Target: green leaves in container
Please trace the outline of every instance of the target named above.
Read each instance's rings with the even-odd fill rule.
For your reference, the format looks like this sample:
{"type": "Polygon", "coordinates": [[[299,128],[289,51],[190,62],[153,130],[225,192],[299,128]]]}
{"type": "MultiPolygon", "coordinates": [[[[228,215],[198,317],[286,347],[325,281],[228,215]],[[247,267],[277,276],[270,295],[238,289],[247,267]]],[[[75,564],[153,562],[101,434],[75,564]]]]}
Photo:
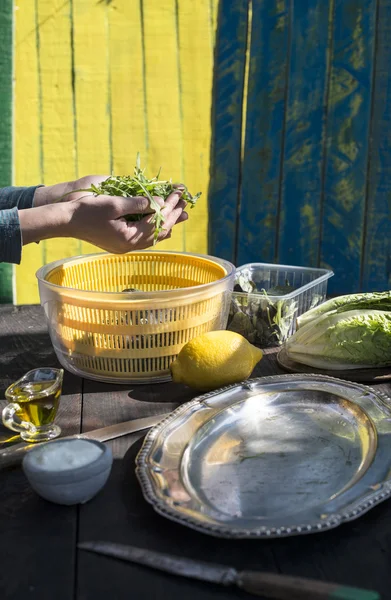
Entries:
{"type": "Polygon", "coordinates": [[[247,293],[251,293],[256,292],[256,284],[251,280],[250,275],[245,272],[246,273],[241,273],[238,275],[237,282],[235,285],[234,290],[235,291],[243,293],[243,292],[247,293]]]}
{"type": "Polygon", "coordinates": [[[267,347],[280,345],[286,340],[292,327],[297,309],[297,302],[291,299],[275,300],[276,296],[285,295],[295,290],[287,283],[283,286],[275,286],[267,292],[263,289],[258,291],[255,284],[251,279],[250,273],[242,272],[238,276],[234,291],[239,293],[233,295],[230,310],[227,329],[234,331],[244,336],[249,342],[261,347],[267,347]]]}
{"type": "Polygon", "coordinates": [[[253,321],[249,316],[238,307],[234,300],[231,310],[229,323],[227,328],[231,331],[238,333],[247,339],[249,342],[255,344],[257,336],[256,326],[254,326],[253,321]]]}

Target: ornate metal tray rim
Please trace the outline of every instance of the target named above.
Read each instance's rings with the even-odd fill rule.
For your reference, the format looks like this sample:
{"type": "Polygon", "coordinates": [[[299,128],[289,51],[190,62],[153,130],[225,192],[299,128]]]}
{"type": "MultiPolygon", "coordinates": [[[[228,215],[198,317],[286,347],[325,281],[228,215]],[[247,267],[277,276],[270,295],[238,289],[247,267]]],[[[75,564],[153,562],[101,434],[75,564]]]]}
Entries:
{"type": "Polygon", "coordinates": [[[375,489],[363,495],[360,501],[356,502],[342,512],[327,515],[327,519],[285,527],[267,527],[263,526],[249,530],[213,523],[201,522],[193,516],[181,513],[173,508],[156,496],[148,472],[150,468],[146,462],[148,454],[156,438],[162,430],[179,416],[188,411],[194,406],[203,404],[208,400],[225,392],[241,387],[251,389],[254,384],[260,383],[264,384],[288,381],[293,379],[331,382],[346,387],[361,388],[365,394],[369,392],[379,399],[386,410],[391,411],[391,399],[383,391],[378,391],[366,385],[320,374],[304,374],[289,374],[260,377],[248,380],[235,384],[201,395],[180,406],[150,430],[146,436],[136,458],[136,475],[139,481],[143,495],[146,501],[151,504],[157,513],[173,521],[200,532],[227,539],[265,539],[285,537],[315,533],[332,529],[344,523],[358,518],[380,503],[391,497],[391,480],[382,483],[375,489]]]}

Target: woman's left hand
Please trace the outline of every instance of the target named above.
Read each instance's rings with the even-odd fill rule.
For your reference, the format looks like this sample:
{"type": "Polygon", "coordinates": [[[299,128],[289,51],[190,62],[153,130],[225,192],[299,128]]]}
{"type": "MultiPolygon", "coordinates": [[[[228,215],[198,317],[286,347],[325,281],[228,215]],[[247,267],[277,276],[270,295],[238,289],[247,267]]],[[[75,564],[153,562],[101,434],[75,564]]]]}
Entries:
{"type": "Polygon", "coordinates": [[[69,194],[60,200],[63,202],[73,200],[77,200],[83,197],[94,195],[90,192],[84,192],[76,191],[85,188],[89,188],[91,184],[98,185],[110,176],[106,175],[89,175],[73,181],[61,183],[49,186],[38,187],[35,192],[33,202],[33,207],[39,207],[57,202],[65,194],[69,194]]]}

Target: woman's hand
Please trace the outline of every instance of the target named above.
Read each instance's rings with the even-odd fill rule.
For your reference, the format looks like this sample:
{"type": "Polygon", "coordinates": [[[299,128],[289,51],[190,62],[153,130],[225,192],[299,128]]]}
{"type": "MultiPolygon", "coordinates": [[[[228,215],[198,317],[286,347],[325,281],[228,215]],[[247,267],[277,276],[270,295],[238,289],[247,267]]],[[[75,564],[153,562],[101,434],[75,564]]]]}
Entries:
{"type": "MultiPolygon", "coordinates": [[[[88,195],[68,203],[73,210],[70,226],[73,232],[72,236],[97,245],[110,252],[121,253],[143,249],[153,245],[155,227],[152,221],[151,210],[149,200],[144,197],[125,198],[116,196],[95,196],[92,202],[88,195]],[[139,221],[126,221],[124,217],[130,214],[149,214],[139,221]]],[[[155,197],[155,199],[162,208],[162,212],[165,216],[163,230],[158,237],[158,241],[171,237],[172,228],[176,224],[187,220],[188,216],[184,210],[187,203],[181,199],[183,188],[178,188],[175,192],[171,193],[165,202],[161,198],[155,197]]]]}
{"type": "Polygon", "coordinates": [[[61,197],[67,194],[61,201],[62,202],[79,199],[84,196],[92,196],[93,194],[89,192],[78,192],[79,189],[88,188],[93,184],[97,186],[109,177],[108,175],[89,175],[73,181],[61,183],[50,186],[45,186],[37,188],[34,195],[33,204],[34,207],[38,207],[57,202],[61,197]],[[75,191],[74,194],[70,192],[75,191]]]}
{"type": "MultiPolygon", "coordinates": [[[[135,222],[127,222],[124,217],[129,214],[152,213],[148,199],[143,197],[93,196],[85,192],[69,195],[66,202],[53,203],[74,184],[76,190],[82,181],[51,186],[51,193],[39,197],[38,207],[19,211],[23,245],[33,242],[56,237],[72,237],[92,243],[107,251],[115,253],[124,253],[134,250],[144,249],[152,245],[154,240],[154,228],[150,214],[135,222]],[[61,186],[69,187],[63,192],[61,186]]],[[[177,190],[170,194],[165,203],[160,197],[156,199],[163,208],[165,219],[163,226],[164,230],[159,234],[158,241],[169,238],[174,225],[184,221],[188,218],[185,208],[186,202],[180,198],[184,189],[178,186],[177,190]]],[[[106,177],[94,180],[89,176],[88,182],[98,183],[106,177]]]]}

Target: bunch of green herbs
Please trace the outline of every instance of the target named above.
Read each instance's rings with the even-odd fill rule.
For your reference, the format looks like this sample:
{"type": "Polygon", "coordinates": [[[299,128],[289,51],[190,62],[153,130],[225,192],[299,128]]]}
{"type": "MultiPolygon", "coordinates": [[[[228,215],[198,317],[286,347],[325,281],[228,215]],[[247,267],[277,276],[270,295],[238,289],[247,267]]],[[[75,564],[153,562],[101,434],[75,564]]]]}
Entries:
{"type": "MultiPolygon", "coordinates": [[[[160,180],[160,169],[156,176],[151,179],[147,178],[140,165],[140,156],[138,152],[133,176],[129,175],[125,176],[116,176],[112,175],[98,185],[91,184],[90,188],[83,188],[68,193],[73,193],[83,191],[92,193],[96,196],[103,195],[129,197],[135,197],[142,196],[147,198],[153,211],[152,221],[155,226],[154,235],[154,243],[156,243],[159,235],[164,229],[163,225],[165,220],[165,216],[160,206],[153,197],[157,196],[161,198],[165,201],[168,197],[176,188],[171,180],[160,180]]],[[[181,197],[193,208],[201,194],[200,192],[192,196],[185,187],[181,197]]],[[[125,216],[126,221],[140,221],[146,214],[130,214],[125,216]]]]}

